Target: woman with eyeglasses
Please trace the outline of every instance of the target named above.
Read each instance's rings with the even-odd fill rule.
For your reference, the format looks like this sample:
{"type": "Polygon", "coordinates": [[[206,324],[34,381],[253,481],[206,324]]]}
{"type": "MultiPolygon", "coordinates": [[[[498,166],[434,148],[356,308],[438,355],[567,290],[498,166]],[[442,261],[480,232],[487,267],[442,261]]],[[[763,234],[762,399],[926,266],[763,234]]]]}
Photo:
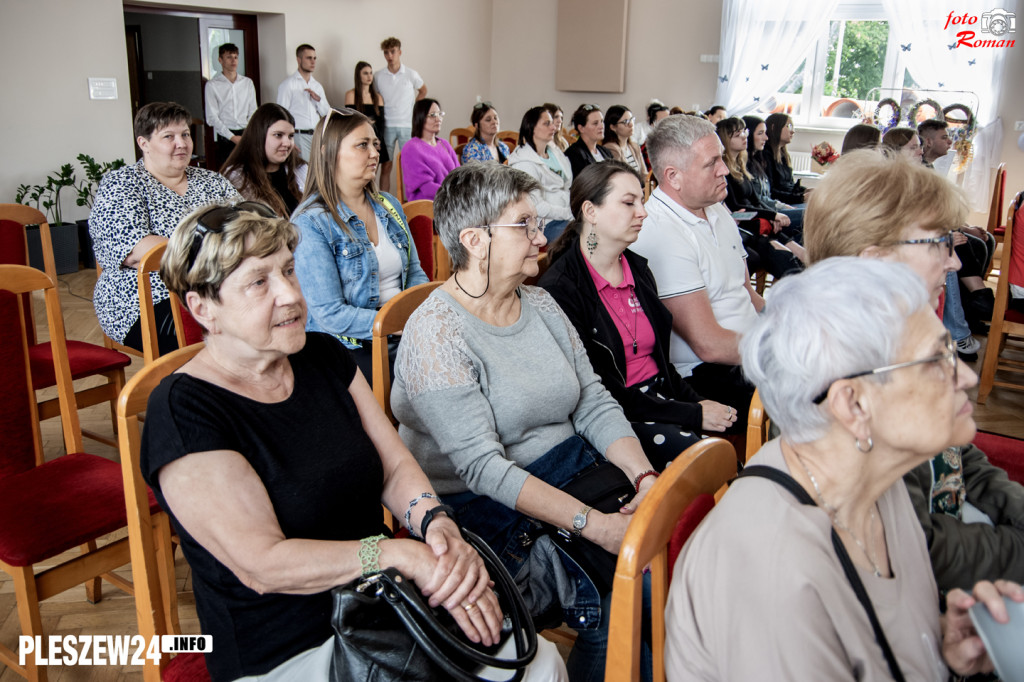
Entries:
{"type": "Polygon", "coordinates": [[[645,259],[627,248],[637,239],[647,213],[643,204],[644,193],[635,170],[619,160],[589,166],[574,180],[571,197],[574,219],[564,233],[547,249],[550,265],[538,283],[552,295],[579,333],[592,365],[613,397],[620,403],[651,463],[660,471],[683,450],[700,440],[702,433],[723,432],[737,420],[734,408],[701,397],[683,380],[668,359],[672,317],[658,297],[657,285],[645,259]]]}
{"type": "MultiPolygon", "coordinates": [[[[193,143],[190,131],[191,115],[182,105],[171,102],[154,102],[140,108],[134,119],[134,132],[143,156],[137,163],[109,172],[101,182],[88,220],[97,262],[103,268],[94,288],[93,303],[98,320],[105,334],[113,340],[141,351],[142,339],[136,267],[144,255],[155,246],[167,241],[183,217],[196,208],[215,201],[241,200],[241,195],[223,175],[188,165],[192,159],[193,143]]],[[[165,354],[177,349],[178,344],[168,290],[157,273],[151,273],[152,297],[156,317],[159,352],[165,354]]]]}
{"type": "Polygon", "coordinates": [[[793,179],[793,173],[787,148],[793,137],[793,125],[790,117],[783,113],[775,113],[768,116],[765,121],[768,138],[763,157],[765,168],[768,176],[772,198],[793,205],[803,204],[809,191],[793,179]]]}
{"type": "Polygon", "coordinates": [[[805,253],[799,242],[799,232],[793,230],[789,217],[762,203],[755,190],[753,179],[747,167],[747,150],[748,134],[745,124],[740,118],[724,118],[716,124],[716,129],[723,148],[723,157],[729,172],[726,178],[728,191],[725,202],[730,211],[753,214],[738,221],[748,255],[752,250],[756,256],[751,262],[767,270],[776,278],[800,271],[805,253]]]}
{"type": "Polygon", "coordinates": [[[612,158],[623,162],[635,170],[645,185],[649,168],[643,157],[640,147],[632,138],[634,130],[635,117],[625,106],[615,105],[609,108],[604,120],[605,126],[603,146],[612,154],[612,158]]]}
{"type": "Polygon", "coordinates": [[[375,178],[379,160],[378,141],[373,125],[366,116],[351,109],[331,110],[319,123],[314,134],[305,197],[291,218],[303,237],[295,251],[296,270],[309,306],[307,330],[333,334],[353,353],[357,364],[367,379],[371,378],[372,327],[378,309],[395,295],[408,288],[429,281],[422,269],[401,204],[394,196],[377,190],[375,178]]]}
{"type": "Polygon", "coordinates": [[[546,238],[551,241],[565,228],[572,216],[569,206],[569,192],[572,182],[573,174],[569,160],[554,144],[555,129],[554,120],[549,110],[544,105],[530,108],[524,115],[519,129],[519,143],[509,158],[509,166],[525,172],[539,183],[532,197],[539,218],[545,222],[546,238]]]}
{"type": "Polygon", "coordinates": [[[308,166],[302,159],[294,142],[294,119],[289,111],[277,103],[265,103],[258,108],[248,123],[239,142],[227,159],[221,171],[246,199],[270,205],[278,216],[288,217],[299,203],[304,189],[308,166]]]}
{"type": "Polygon", "coordinates": [[[465,146],[462,153],[461,163],[465,164],[471,161],[485,162],[494,161],[505,164],[510,154],[508,146],[497,138],[500,125],[500,120],[497,112],[489,102],[480,102],[474,106],[471,115],[471,123],[474,128],[474,135],[465,146]]]}
{"type": "MultiPolygon", "coordinates": [[[[190,361],[162,381],[151,395],[142,440],[142,474],[173,523],[191,569],[201,631],[217,643],[206,655],[206,667],[213,680],[234,680],[249,676],[280,680],[355,679],[351,672],[333,666],[332,588],[392,566],[417,586],[431,605],[444,607],[470,640],[487,646],[500,640],[503,617],[481,557],[463,539],[459,529],[377,403],[368,384],[341,343],[330,335],[305,331],[306,306],[292,255],[300,236],[294,226],[260,203],[205,207],[189,215],[172,234],[160,274],[203,327],[205,345],[190,361]],[[381,521],[383,503],[415,538],[393,539],[381,521]]],[[[540,679],[565,679],[561,661],[550,644],[539,647],[534,666],[546,661],[555,674],[540,679]]]]}
{"type": "Polygon", "coordinates": [[[973,628],[968,608],[980,601],[999,623],[1009,622],[1005,597],[1024,603],[1024,589],[1009,580],[971,582],[946,594],[944,615],[940,615],[939,588],[931,575],[926,537],[922,532],[902,477],[936,453],[971,439],[977,431],[967,391],[978,382],[975,374],[958,360],[952,341],[934,313],[930,294],[919,276],[905,265],[873,259],[832,258],[774,285],[767,306],[740,342],[744,374],[753,381],[780,437],[765,444],[690,538],[676,562],[666,612],[666,672],[669,680],[819,679],[946,681],[951,673],[969,675],[993,670],[985,647],[973,628]],[[736,654],[736,641],[745,642],[742,655],[736,654]],[[727,603],[744,604],[742,609],[722,608],[727,603]]]}
{"type": "MultiPolygon", "coordinates": [[[[841,157],[815,190],[807,209],[805,232],[808,255],[812,262],[835,256],[855,256],[900,262],[909,266],[926,286],[929,310],[937,310],[947,273],[955,272],[961,265],[954,251],[951,227],[963,224],[968,208],[966,198],[958,188],[940,175],[901,154],[888,158],[876,151],[857,151],[841,157]]],[[[1024,583],[1024,487],[1008,480],[1004,471],[990,464],[982,451],[970,444],[971,435],[948,444],[957,447],[933,449],[931,457],[904,477],[928,544],[936,580],[940,589],[968,588],[977,581],[1007,578],[1024,583]]]]}
{"type": "Polygon", "coordinates": [[[407,201],[422,200],[433,200],[439,186],[449,172],[460,164],[457,156],[448,141],[439,137],[443,118],[445,114],[436,100],[426,98],[416,102],[413,109],[412,137],[401,149],[400,161],[402,169],[405,192],[407,201]]]}
{"type": "Polygon", "coordinates": [[[602,146],[605,134],[604,117],[600,107],[592,104],[581,104],[571,118],[572,125],[578,136],[577,141],[570,145],[566,151],[566,155],[572,166],[573,177],[577,175],[589,164],[611,159],[613,154],[602,146]]]}
{"type": "Polygon", "coordinates": [[[564,621],[579,634],[567,664],[570,680],[603,680],[611,583],[615,558],[634,509],[656,476],[621,409],[594,372],[576,329],[547,292],[522,283],[538,273],[537,256],[546,242],[542,222],[531,198],[539,184],[523,171],[494,164],[469,164],[450,173],[435,198],[435,226],[452,259],[454,274],[413,313],[405,327],[396,365],[392,404],[402,438],[415,455],[445,504],[452,506],[461,521],[488,541],[518,582],[535,618],[550,626],[564,621]],[[633,500],[611,498],[612,508],[592,509],[596,489],[578,475],[596,464],[633,500]]]}

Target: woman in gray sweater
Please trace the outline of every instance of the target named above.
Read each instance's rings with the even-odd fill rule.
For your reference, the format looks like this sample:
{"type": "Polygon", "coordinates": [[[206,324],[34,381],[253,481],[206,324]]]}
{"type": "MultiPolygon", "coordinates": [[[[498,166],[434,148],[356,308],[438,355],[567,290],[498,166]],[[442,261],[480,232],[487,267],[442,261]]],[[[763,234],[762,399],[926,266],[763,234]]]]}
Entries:
{"type": "Polygon", "coordinates": [[[487,538],[519,583],[535,617],[569,622],[580,633],[567,665],[571,679],[603,679],[610,591],[598,575],[578,575],[579,565],[565,559],[547,534],[536,532],[539,521],[616,555],[636,504],[654,481],[654,472],[621,409],[595,375],[576,330],[548,293],[522,284],[526,278],[537,273],[539,248],[545,244],[543,225],[528,194],[538,186],[527,174],[504,166],[475,163],[455,170],[445,179],[435,199],[435,225],[452,258],[454,274],[408,320],[398,355],[391,403],[403,436],[445,503],[455,507],[460,522],[487,538]],[[608,514],[596,511],[561,489],[582,471],[607,459],[638,492],[631,502],[608,514]]]}

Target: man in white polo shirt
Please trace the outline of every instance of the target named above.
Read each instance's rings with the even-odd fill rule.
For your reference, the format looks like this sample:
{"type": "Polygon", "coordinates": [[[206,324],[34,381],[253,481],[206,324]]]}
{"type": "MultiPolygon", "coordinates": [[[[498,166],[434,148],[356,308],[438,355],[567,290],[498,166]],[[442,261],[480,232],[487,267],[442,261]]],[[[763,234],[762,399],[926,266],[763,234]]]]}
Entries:
{"type": "MultiPolygon", "coordinates": [[[[411,137],[413,109],[415,102],[426,97],[427,88],[419,74],[401,63],[401,41],[394,37],[389,37],[380,44],[387,63],[387,69],[374,72],[375,85],[384,102],[385,120],[384,139],[380,142],[390,153],[392,159],[396,157],[395,146],[397,141],[399,150],[411,137]]],[[[387,161],[381,165],[380,188],[384,191],[390,191],[390,174],[393,162],[387,161]]]]}
{"type": "Polygon", "coordinates": [[[727,168],[722,157],[723,150],[714,125],[700,118],[678,114],[659,121],[645,140],[658,186],[646,204],[648,215],[633,250],[646,258],[658,284],[659,296],[673,315],[673,333],[670,345],[670,360],[699,394],[735,408],[739,414],[734,429],[744,425],[753,388],[741,375],[738,339],[748,329],[765,303],[751,285],[740,234],[730,213],[720,202],[726,197],[727,168]]]}
{"type": "Polygon", "coordinates": [[[321,117],[325,116],[330,109],[323,87],[312,75],[315,69],[317,57],[315,49],[310,44],[302,44],[296,50],[297,70],[280,84],[277,95],[277,103],[286,108],[292,115],[295,120],[295,142],[303,159],[309,162],[313,131],[321,117]]]}
{"type": "Polygon", "coordinates": [[[218,60],[221,66],[221,72],[214,75],[205,85],[205,107],[206,123],[214,129],[218,168],[222,166],[240,139],[242,133],[257,107],[253,81],[245,76],[238,74],[239,48],[233,43],[224,43],[218,49],[218,60]]]}

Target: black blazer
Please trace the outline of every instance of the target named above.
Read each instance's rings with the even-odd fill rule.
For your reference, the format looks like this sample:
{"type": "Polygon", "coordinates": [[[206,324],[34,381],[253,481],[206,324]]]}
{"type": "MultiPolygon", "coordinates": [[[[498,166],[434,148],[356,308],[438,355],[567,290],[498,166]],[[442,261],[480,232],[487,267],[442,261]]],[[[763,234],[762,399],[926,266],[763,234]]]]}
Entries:
{"type": "Polygon", "coordinates": [[[766,206],[757,193],[754,180],[743,177],[742,181],[735,179],[731,173],[727,177],[727,194],[725,203],[731,212],[744,211],[754,211],[758,217],[769,221],[776,219],[776,212],[773,207],[766,206]]]}
{"type": "Polygon", "coordinates": [[[702,398],[680,376],[668,357],[669,342],[672,331],[672,316],[658,297],[656,281],[644,258],[627,249],[624,254],[633,275],[636,295],[654,330],[656,341],[653,356],[671,399],[665,400],[626,385],[626,358],[621,336],[598,294],[583,258],[578,237],[573,239],[569,247],[545,272],[537,284],[547,290],[562,308],[579,333],[595,371],[601,378],[605,386],[622,407],[627,418],[632,421],[652,421],[677,425],[686,430],[700,433],[702,424],[702,398]]]}
{"type": "Polygon", "coordinates": [[[804,202],[804,194],[805,190],[798,181],[794,183],[792,168],[785,161],[777,162],[774,158],[769,148],[766,147],[762,154],[762,158],[771,188],[771,195],[774,199],[791,204],[799,204],[804,202]]]}
{"type": "MultiPolygon", "coordinates": [[[[579,174],[586,166],[596,162],[588,149],[582,139],[579,139],[566,149],[565,153],[571,164],[573,178],[578,177],[579,174]]],[[[613,158],[611,152],[601,145],[597,145],[596,149],[605,161],[613,158]]]]}

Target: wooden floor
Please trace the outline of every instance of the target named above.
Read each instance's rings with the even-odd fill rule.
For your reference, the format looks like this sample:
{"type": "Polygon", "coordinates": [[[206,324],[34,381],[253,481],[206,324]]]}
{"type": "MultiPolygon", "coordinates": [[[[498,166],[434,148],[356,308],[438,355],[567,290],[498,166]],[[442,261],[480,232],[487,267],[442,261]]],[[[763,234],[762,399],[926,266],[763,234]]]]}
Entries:
{"type": "MultiPolygon", "coordinates": [[[[97,604],[89,604],[84,597],[84,588],[75,588],[42,603],[43,628],[47,635],[131,635],[137,632],[133,599],[110,585],[104,583],[103,600],[97,604]]],[[[95,272],[84,270],[77,273],[60,277],[60,290],[68,338],[103,343],[92,305],[91,298],[95,272]]],[[[985,406],[976,406],[975,417],[980,429],[1024,439],[1024,393],[995,387],[985,406]]],[[[120,667],[50,666],[48,670],[50,682],[110,682],[141,679],[139,668],[130,666],[120,667]]],[[[0,642],[15,648],[20,632],[12,583],[6,574],[0,573],[0,642]]],[[[181,625],[184,633],[199,633],[199,625],[196,617],[189,569],[179,553],[176,561],[181,625]]],[[[112,433],[108,409],[103,405],[80,411],[83,428],[106,434],[112,433]]],[[[48,459],[59,456],[64,449],[58,420],[50,420],[42,425],[44,447],[48,459]]],[[[117,452],[112,448],[86,440],[86,451],[118,461],[117,452]]],[[[22,678],[0,664],[0,682],[13,682],[22,678]]],[[[141,359],[135,358],[127,372],[129,377],[143,365],[141,359]]],[[[40,300],[36,307],[41,329],[45,328],[40,300]]],[[[980,372],[980,360],[971,366],[980,372]]],[[[1024,361],[1024,347],[1017,355],[1024,361]]],[[[976,397],[977,388],[971,391],[972,398],[976,397]]],[[[130,579],[130,572],[126,569],[122,572],[130,579]]],[[[985,339],[979,339],[984,349],[985,339]]]]}

